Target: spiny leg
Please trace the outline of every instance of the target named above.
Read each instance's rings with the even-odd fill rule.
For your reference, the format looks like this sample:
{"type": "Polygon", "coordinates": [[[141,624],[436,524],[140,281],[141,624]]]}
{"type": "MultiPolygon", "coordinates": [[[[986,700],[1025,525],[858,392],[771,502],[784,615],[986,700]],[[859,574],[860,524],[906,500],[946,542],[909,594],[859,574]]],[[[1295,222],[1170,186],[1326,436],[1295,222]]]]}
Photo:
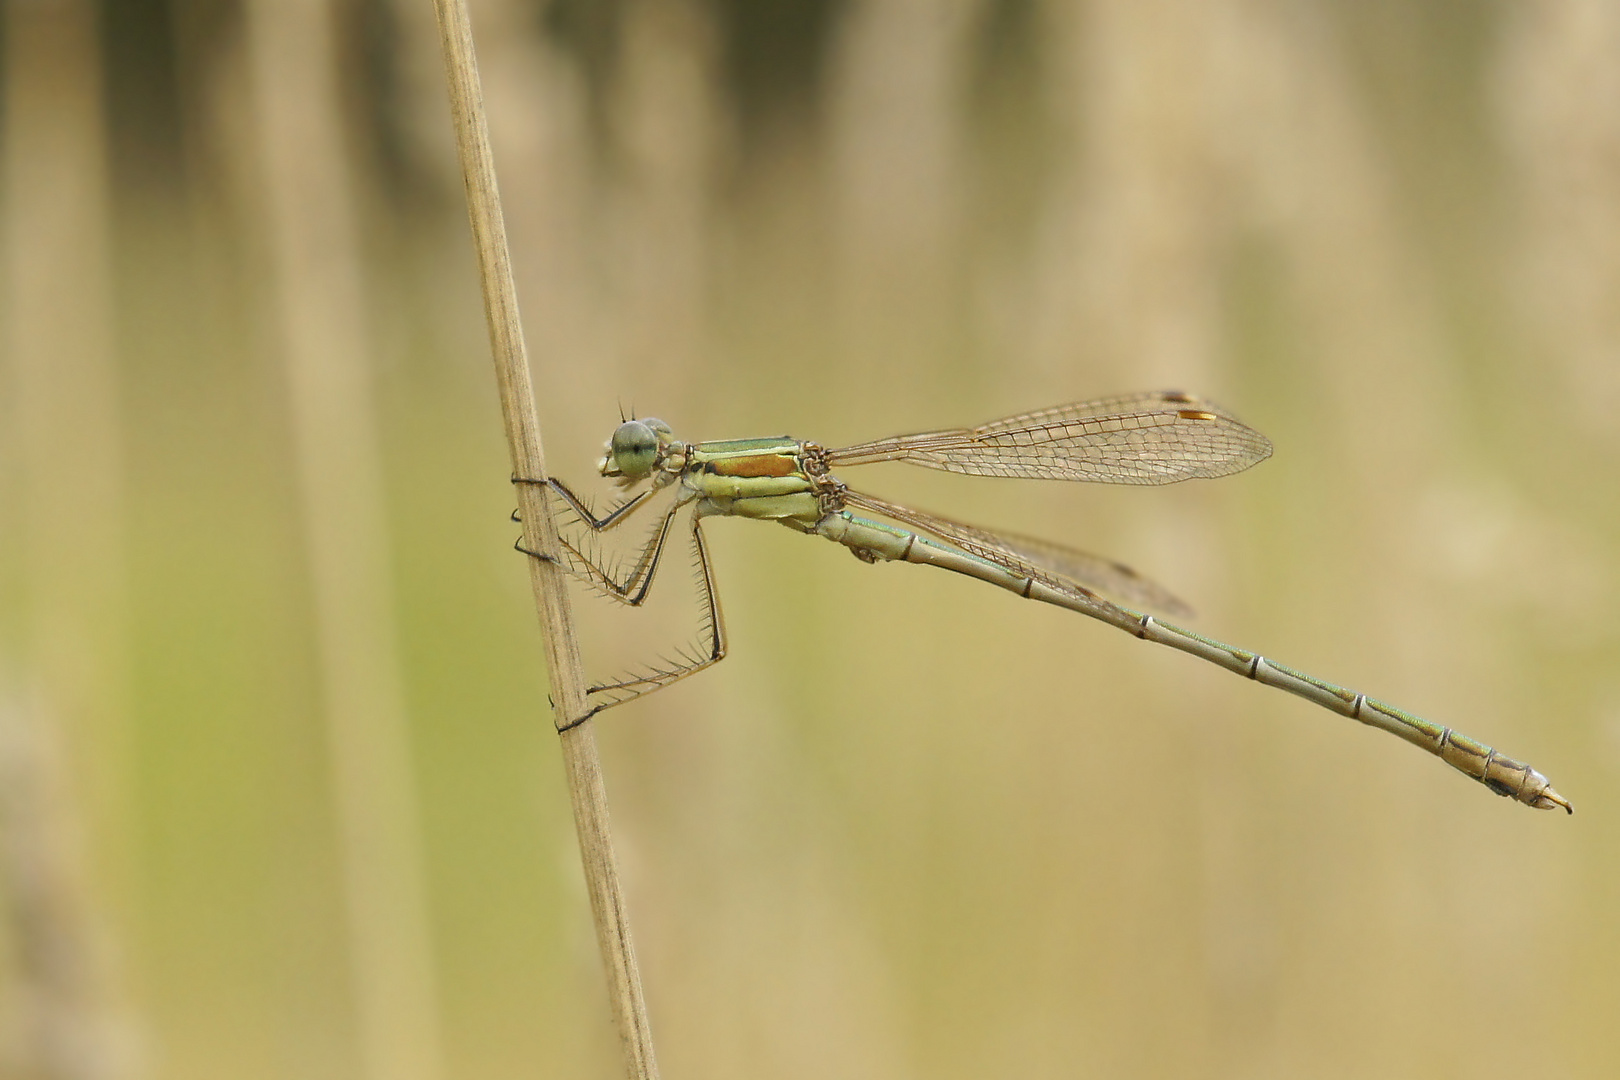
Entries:
{"type": "MultiPolygon", "coordinates": [[[[592,706],[584,715],[568,723],[562,730],[575,726],[604,709],[661,688],[723,659],[727,650],[724,624],[709,554],[700,528],[701,514],[693,512],[691,532],[695,572],[703,603],[701,649],[677,650],[678,659],[666,660],[663,666],[640,675],[587,688],[587,702],[592,706]]],[[[629,573],[621,579],[564,538],[559,538],[568,557],[568,569],[609,597],[632,606],[642,606],[658,568],[675,516],[684,504],[677,502],[659,521],[629,573]]],[[[618,525],[656,493],[656,489],[643,492],[598,518],[567,486],[554,479],[543,482],[563,499],[579,520],[594,533],[601,533],[618,525]]],[[[540,559],[544,557],[521,547],[517,549],[540,559]]],[[[518,477],[514,483],[540,483],[518,477]]]]}
{"type": "MultiPolygon", "coordinates": [[[[621,580],[614,572],[565,537],[559,536],[559,542],[564,546],[566,569],[610,598],[634,606],[640,606],[644,601],[657,569],[672,522],[682,504],[678,503],[669,510],[655,527],[628,574],[621,580]]],[[[649,489],[628,500],[598,520],[586,504],[561,482],[554,479],[542,481],[514,477],[514,483],[543,483],[562,497],[579,521],[597,535],[620,524],[655,494],[657,489],[649,489]]],[[[515,549],[536,558],[547,558],[540,553],[524,547],[520,540],[515,549]]]]}
{"type": "Polygon", "coordinates": [[[564,548],[569,570],[603,595],[633,607],[639,607],[644,603],[660,564],[674,519],[681,507],[678,503],[659,519],[636,560],[622,577],[616,572],[617,568],[605,566],[566,538],[558,537],[564,548]]]}
{"type": "Polygon", "coordinates": [[[654,486],[645,490],[609,511],[603,518],[597,519],[587,504],[559,480],[552,478],[543,481],[532,479],[515,477],[512,483],[543,484],[562,498],[581,521],[596,532],[604,531],[617,525],[649,500],[662,487],[654,486]]]}
{"type": "Polygon", "coordinates": [[[614,682],[591,686],[587,691],[587,700],[594,708],[574,724],[605,709],[659,689],[718,662],[726,656],[727,646],[723,618],[711,564],[701,529],[701,514],[693,512],[691,534],[695,575],[702,597],[704,612],[698,648],[677,650],[677,659],[665,659],[663,665],[641,674],[614,682]]]}

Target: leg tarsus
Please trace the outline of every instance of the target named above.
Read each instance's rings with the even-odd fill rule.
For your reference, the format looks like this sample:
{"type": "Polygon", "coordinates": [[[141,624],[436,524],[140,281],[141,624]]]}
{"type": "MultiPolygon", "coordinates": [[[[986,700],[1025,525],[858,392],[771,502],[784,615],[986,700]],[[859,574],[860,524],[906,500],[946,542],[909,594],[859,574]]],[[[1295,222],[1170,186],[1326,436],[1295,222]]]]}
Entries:
{"type": "Polygon", "coordinates": [[[514,549],[526,555],[541,561],[549,563],[556,563],[560,562],[556,558],[534,550],[524,547],[521,537],[513,543],[514,549]]]}
{"type": "Polygon", "coordinates": [[[595,706],[587,710],[584,714],[557,727],[557,732],[561,734],[579,726],[593,717],[607,706],[595,706]]]}

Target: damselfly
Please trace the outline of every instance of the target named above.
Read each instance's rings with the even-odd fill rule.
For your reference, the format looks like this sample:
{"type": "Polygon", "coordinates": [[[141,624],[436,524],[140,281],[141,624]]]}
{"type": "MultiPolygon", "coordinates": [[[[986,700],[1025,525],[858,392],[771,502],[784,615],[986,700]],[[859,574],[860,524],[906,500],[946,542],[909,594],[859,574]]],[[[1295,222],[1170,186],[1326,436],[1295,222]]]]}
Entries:
{"type": "Polygon", "coordinates": [[[650,418],[622,422],[609,441],[599,472],[638,492],[600,517],[566,485],[554,479],[543,481],[592,535],[615,529],[669,488],[675,491],[637,558],[621,568],[610,565],[585,541],[562,540],[567,569],[611,598],[636,606],[644,603],[679,515],[686,510],[704,618],[701,645],[652,670],[588,688],[589,715],[674,682],[723,659],[727,638],[701,522],[711,516],[731,516],[771,521],[843,544],[864,562],[902,561],[936,566],[995,584],[1021,596],[1083,613],[1146,640],[1162,643],[1410,741],[1491,789],[1533,807],[1573,809],[1540,772],[1450,728],[1104,598],[1101,593],[1155,610],[1186,613],[1172,595],[1121,564],[1031,537],[992,532],[854,491],[831,473],[837,467],[896,460],[960,474],[1152,485],[1234,474],[1270,456],[1269,440],[1208,401],[1177,392],[1152,392],[1055,407],[965,428],[896,436],[834,450],[788,437],[685,443],[662,421],[650,418]],[[887,523],[852,512],[875,513],[887,523]]]}

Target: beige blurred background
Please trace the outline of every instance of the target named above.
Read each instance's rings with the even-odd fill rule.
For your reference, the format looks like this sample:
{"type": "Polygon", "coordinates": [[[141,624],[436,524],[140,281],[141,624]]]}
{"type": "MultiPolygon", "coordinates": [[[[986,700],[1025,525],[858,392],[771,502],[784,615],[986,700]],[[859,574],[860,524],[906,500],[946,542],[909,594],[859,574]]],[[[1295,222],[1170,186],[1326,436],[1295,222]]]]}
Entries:
{"type": "MultiPolygon", "coordinates": [[[[690,440],[788,433],[834,445],[1127,390],[1176,387],[1212,396],[1274,439],[1275,458],[1242,476],[1158,490],[986,481],[881,465],[844,478],[881,495],[1123,558],[1193,602],[1199,629],[1456,726],[1544,770],[1578,808],[1572,820],[1502,801],[1401,742],[1071,614],[923,568],[861,565],[833,546],[741,521],[709,526],[733,647],[726,664],[598,723],[623,870],[663,1074],[670,1078],[1620,1076],[1620,633],[1615,623],[1620,524],[1620,8],[1606,0],[1288,3],[1283,0],[472,0],[551,469],[606,498],[591,469],[622,410],[663,417],[690,440]]],[[[611,1077],[620,1070],[545,698],[545,674],[521,556],[429,0],[7,0],[4,10],[0,489],[0,1077],[186,1080],[611,1077]]],[[[693,618],[678,602],[629,618],[579,593],[587,666],[599,673],[681,642],[693,618]]]]}

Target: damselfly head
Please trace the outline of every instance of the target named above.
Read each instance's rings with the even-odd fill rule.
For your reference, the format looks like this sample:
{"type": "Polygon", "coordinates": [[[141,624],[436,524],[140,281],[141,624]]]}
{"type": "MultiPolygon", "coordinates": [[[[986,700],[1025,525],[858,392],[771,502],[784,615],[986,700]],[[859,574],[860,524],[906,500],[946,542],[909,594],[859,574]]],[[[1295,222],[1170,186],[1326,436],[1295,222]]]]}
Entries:
{"type": "Polygon", "coordinates": [[[663,421],[653,418],[625,421],[616,429],[607,445],[607,452],[599,466],[602,476],[620,478],[626,483],[633,483],[646,478],[663,462],[675,440],[672,429],[663,421]]]}

